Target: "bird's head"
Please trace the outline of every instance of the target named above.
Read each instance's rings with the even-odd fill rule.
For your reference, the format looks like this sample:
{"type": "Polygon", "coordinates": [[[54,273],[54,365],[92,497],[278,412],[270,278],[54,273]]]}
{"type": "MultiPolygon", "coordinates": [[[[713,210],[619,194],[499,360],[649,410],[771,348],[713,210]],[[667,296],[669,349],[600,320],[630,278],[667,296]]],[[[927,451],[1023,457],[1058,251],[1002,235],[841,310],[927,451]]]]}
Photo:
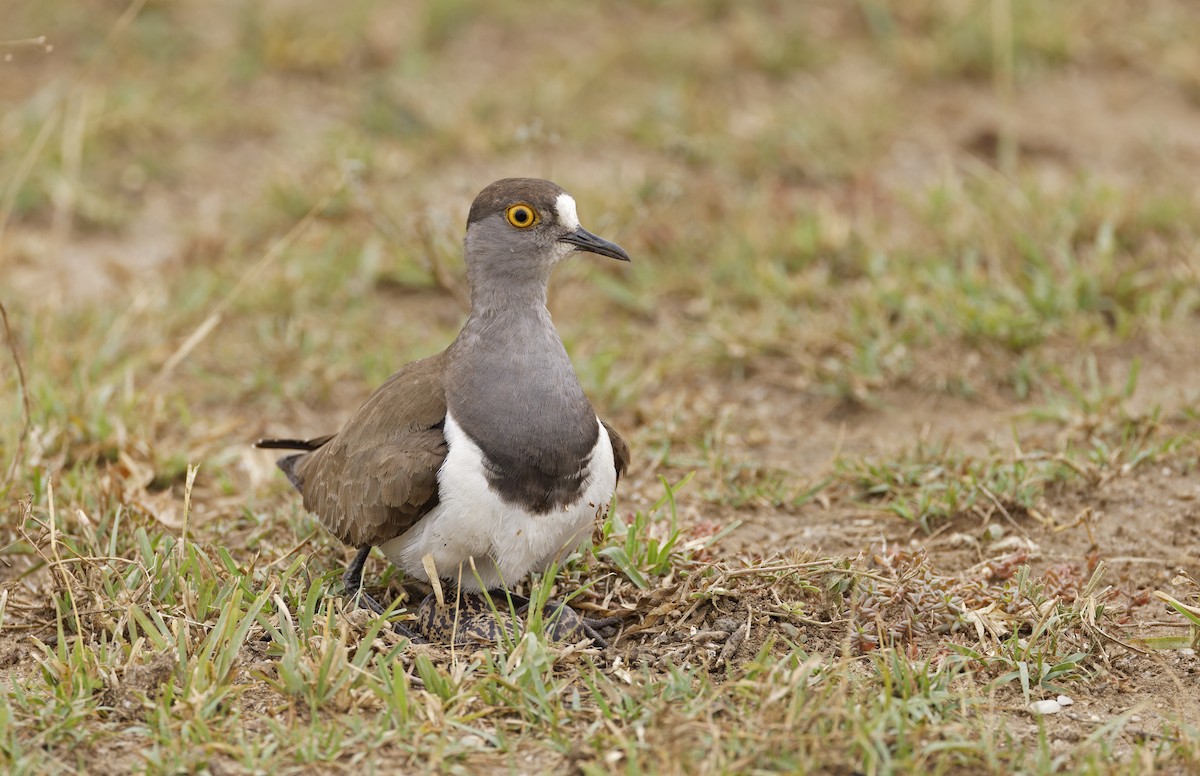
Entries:
{"type": "Polygon", "coordinates": [[[481,191],[472,204],[468,218],[465,244],[469,278],[473,287],[491,278],[520,282],[545,281],[551,268],[566,257],[578,252],[587,252],[628,262],[631,258],[621,247],[586,230],[580,224],[574,198],[557,185],[547,180],[527,178],[509,178],[494,182],[481,191]]]}

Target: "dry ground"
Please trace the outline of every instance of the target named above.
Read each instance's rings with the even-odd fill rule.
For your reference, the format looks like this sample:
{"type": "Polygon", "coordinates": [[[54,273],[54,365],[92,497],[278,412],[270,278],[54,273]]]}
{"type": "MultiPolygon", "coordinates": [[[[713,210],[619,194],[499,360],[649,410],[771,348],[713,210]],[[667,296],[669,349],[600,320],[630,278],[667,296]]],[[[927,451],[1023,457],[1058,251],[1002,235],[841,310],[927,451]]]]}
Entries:
{"type": "MultiPolygon", "coordinates": [[[[0,293],[8,317],[0,410],[0,759],[11,772],[434,770],[540,772],[1193,772],[1200,767],[1200,416],[1200,187],[1200,14],[1188,0],[968,0],[783,3],[480,3],[19,2],[0,30],[0,293]],[[592,547],[534,592],[579,595],[580,607],[627,614],[627,626],[606,652],[547,643],[538,633],[473,653],[406,645],[338,604],[335,568],[348,555],[305,516],[255,437],[327,433],[400,363],[445,347],[462,321],[461,226],[474,192],[505,175],[549,176],[575,193],[585,224],[635,255],[631,268],[581,261],[559,270],[550,305],[591,397],[634,447],[635,467],[592,547]],[[1032,713],[1031,701],[1072,698],[1053,716],[1032,713]]],[[[376,592],[403,605],[427,592],[372,561],[376,592]]]]}

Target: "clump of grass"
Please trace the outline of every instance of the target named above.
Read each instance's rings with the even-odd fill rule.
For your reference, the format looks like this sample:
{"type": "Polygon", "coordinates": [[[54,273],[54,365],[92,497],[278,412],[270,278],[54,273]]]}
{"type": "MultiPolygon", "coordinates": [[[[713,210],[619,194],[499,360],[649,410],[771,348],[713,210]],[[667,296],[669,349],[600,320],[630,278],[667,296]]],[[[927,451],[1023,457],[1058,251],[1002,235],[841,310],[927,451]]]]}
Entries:
{"type": "Polygon", "coordinates": [[[980,459],[968,456],[949,455],[943,450],[930,450],[918,446],[906,460],[842,462],[842,476],[848,479],[866,501],[880,504],[881,508],[920,525],[927,530],[950,518],[969,513],[985,521],[997,513],[1026,512],[1035,506],[1047,485],[1068,478],[1073,471],[1069,466],[1039,454],[1028,459],[980,459]]]}
{"type": "MultiPolygon", "coordinates": [[[[262,766],[283,761],[278,748],[261,748],[239,728],[264,721],[275,740],[306,762],[328,762],[360,746],[375,747],[379,757],[439,757],[465,763],[478,754],[530,751],[600,763],[616,752],[624,762],[645,762],[653,747],[670,739],[663,720],[696,718],[717,703],[733,711],[742,733],[710,740],[703,761],[714,767],[746,760],[771,767],[823,760],[821,741],[843,741],[852,761],[919,764],[937,756],[925,746],[947,725],[969,737],[981,732],[968,713],[984,701],[971,690],[970,671],[993,677],[999,693],[1009,682],[1002,665],[1028,665],[1028,693],[1051,692],[1090,670],[1093,652],[1054,660],[1064,645],[1087,635],[1082,605],[1052,610],[1026,568],[966,581],[937,574],[923,557],[886,552],[867,565],[804,558],[689,563],[677,536],[659,567],[646,536],[636,542],[637,575],[602,575],[573,603],[602,601],[619,610],[638,600],[640,613],[609,655],[550,642],[534,614],[521,632],[490,649],[456,651],[410,647],[392,636],[385,619],[339,610],[324,577],[309,578],[307,556],[255,569],[240,566],[228,552],[144,530],[94,532],[76,524],[57,539],[61,553],[80,562],[63,564],[52,641],[35,641],[38,673],[13,676],[0,698],[7,754],[13,764],[28,762],[31,730],[58,752],[77,744],[82,730],[103,730],[108,717],[145,721],[137,738],[155,769],[202,763],[233,746],[240,762],[262,766]],[[1014,629],[1012,638],[985,638],[955,661],[919,655],[948,635],[964,639],[990,601],[1014,629]],[[108,600],[129,602],[110,619],[81,605],[80,592],[101,582],[108,600]],[[839,643],[872,654],[871,672],[853,670],[839,643]],[[155,664],[158,655],[167,661],[148,684],[138,685],[133,666],[155,664]],[[439,750],[435,731],[445,724],[459,732],[458,743],[439,750]],[[283,723],[298,713],[314,721],[299,729],[283,723]],[[782,730],[808,730],[806,735],[771,739],[782,730]],[[591,733],[581,733],[580,720],[591,720],[591,733]],[[115,679],[109,666],[128,666],[115,679]]],[[[532,614],[554,595],[555,572],[531,584],[532,614]]],[[[596,551],[627,544],[629,537],[613,532],[596,551]]],[[[564,573],[589,577],[588,567],[575,563],[564,573]]],[[[677,489],[665,486],[664,500],[653,512],[666,508],[677,489]]]]}
{"type": "Polygon", "coordinates": [[[1155,649],[1187,649],[1196,650],[1200,645],[1200,604],[1200,583],[1184,572],[1171,581],[1189,591],[1188,601],[1183,601],[1161,590],[1155,592],[1155,597],[1161,601],[1182,618],[1185,632],[1181,634],[1140,639],[1139,642],[1148,647],[1155,649]]]}
{"type": "MultiPolygon", "coordinates": [[[[998,515],[1011,521],[1014,515],[1036,515],[1048,488],[1079,480],[1096,486],[1161,458],[1188,444],[1189,433],[1163,421],[1161,408],[1156,407],[1145,414],[1129,414],[1124,408],[1137,383],[1136,362],[1120,393],[1114,393],[1103,387],[1094,387],[1089,393],[1073,387],[1065,400],[1054,399],[1047,407],[1030,410],[1029,417],[1061,423],[1068,429],[1051,450],[1032,450],[1015,435],[1013,452],[979,456],[963,454],[921,442],[897,459],[883,460],[864,458],[838,460],[838,479],[853,488],[858,497],[904,519],[918,523],[927,531],[950,519],[969,515],[985,523],[998,515]]],[[[1095,386],[1094,361],[1090,361],[1095,386]]]]}
{"type": "Polygon", "coordinates": [[[660,478],[665,492],[649,510],[636,512],[627,523],[617,509],[611,509],[601,528],[601,542],[604,546],[597,551],[597,555],[610,561],[625,574],[627,578],[641,589],[651,587],[647,577],[664,575],[678,563],[689,560],[677,547],[680,543],[682,529],[678,522],[675,494],[691,480],[691,474],[673,487],[665,478],[660,478]],[[667,509],[665,518],[657,513],[665,505],[667,509]]]}

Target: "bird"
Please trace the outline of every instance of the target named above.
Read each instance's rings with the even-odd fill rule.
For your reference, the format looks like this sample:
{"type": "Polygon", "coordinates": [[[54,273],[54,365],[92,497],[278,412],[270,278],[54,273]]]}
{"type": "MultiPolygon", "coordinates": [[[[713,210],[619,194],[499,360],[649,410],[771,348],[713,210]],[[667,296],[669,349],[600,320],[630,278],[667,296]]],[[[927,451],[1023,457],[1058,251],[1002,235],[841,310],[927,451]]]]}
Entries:
{"type": "MultiPolygon", "coordinates": [[[[454,589],[467,612],[485,612],[484,596],[530,605],[507,589],[532,572],[543,570],[580,546],[609,508],[619,480],[630,464],[629,446],[611,426],[599,418],[584,391],[547,308],[547,285],[553,267],[580,252],[630,262],[626,250],[582,227],[574,198],[554,182],[532,178],[506,178],[487,185],[474,199],[467,218],[464,247],[470,306],[462,331],[444,351],[403,366],[367,398],[337,433],[312,439],[260,439],[257,448],[297,450],[276,462],[303,499],[303,505],[335,537],[358,550],[342,576],[344,587],[361,606],[381,614],[385,609],[362,589],[363,566],[375,546],[408,576],[454,589]]],[[[417,620],[421,633],[397,622],[395,629],[415,641],[446,639],[453,626],[448,615],[432,607],[433,593],[422,604],[417,620]]],[[[582,633],[603,647],[599,630],[615,620],[587,620],[561,604],[553,606],[560,633],[573,640],[582,633]]],[[[496,634],[498,625],[487,621],[466,625],[454,618],[461,630],[496,634]]]]}

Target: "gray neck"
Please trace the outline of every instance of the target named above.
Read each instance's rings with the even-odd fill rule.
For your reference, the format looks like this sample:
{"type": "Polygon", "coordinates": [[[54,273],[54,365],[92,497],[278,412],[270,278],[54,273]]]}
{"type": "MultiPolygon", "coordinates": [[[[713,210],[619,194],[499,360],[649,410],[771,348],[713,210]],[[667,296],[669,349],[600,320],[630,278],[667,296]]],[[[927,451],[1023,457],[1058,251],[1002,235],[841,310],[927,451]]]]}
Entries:
{"type": "Polygon", "coordinates": [[[480,447],[488,460],[490,484],[505,499],[542,513],[571,502],[578,496],[586,466],[598,435],[598,423],[546,308],[546,281],[516,283],[507,277],[499,287],[473,281],[472,309],[464,328],[449,350],[446,377],[447,410],[467,435],[480,447]]]}
{"type": "Polygon", "coordinates": [[[467,326],[474,320],[480,320],[498,316],[519,316],[519,312],[544,313],[549,318],[546,308],[547,300],[547,277],[534,277],[515,280],[510,277],[499,278],[482,276],[485,272],[478,270],[468,273],[470,292],[470,314],[467,326]]]}
{"type": "MultiPolygon", "coordinates": [[[[589,428],[596,424],[594,413],[580,385],[560,337],[543,302],[545,293],[543,288],[540,297],[533,293],[507,298],[504,304],[484,304],[497,301],[497,297],[477,295],[468,319],[449,351],[446,377],[447,407],[461,423],[469,416],[479,419],[479,431],[491,431],[503,435],[527,436],[525,429],[541,426],[553,429],[559,423],[586,415],[589,428]]],[[[549,433],[546,438],[555,439],[559,434],[549,433]]]]}
{"type": "Polygon", "coordinates": [[[535,307],[544,310],[549,276],[554,263],[548,253],[546,261],[531,260],[528,245],[522,242],[520,236],[505,229],[498,231],[481,229],[479,224],[468,227],[464,243],[468,282],[471,293],[471,311],[472,317],[519,308],[535,307]]]}

